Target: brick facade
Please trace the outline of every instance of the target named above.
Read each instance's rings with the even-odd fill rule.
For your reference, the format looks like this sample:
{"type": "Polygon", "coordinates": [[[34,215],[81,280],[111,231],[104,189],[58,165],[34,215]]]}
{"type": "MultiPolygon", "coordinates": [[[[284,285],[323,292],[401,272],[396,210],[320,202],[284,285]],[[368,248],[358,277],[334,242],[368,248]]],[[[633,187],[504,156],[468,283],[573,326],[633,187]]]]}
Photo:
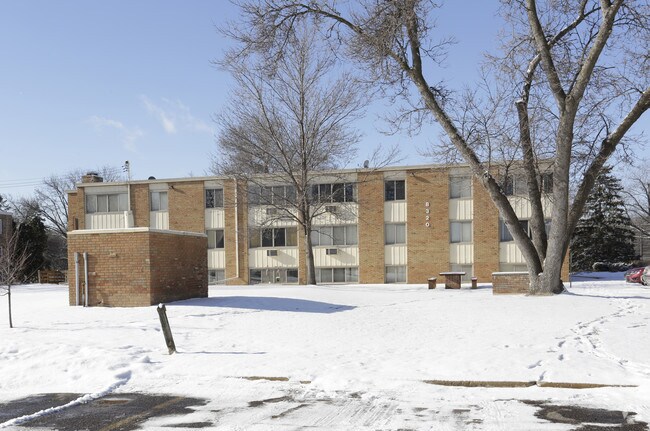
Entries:
{"type": "Polygon", "coordinates": [[[131,188],[131,205],[134,223],[134,227],[150,227],[150,193],[148,184],[134,184],[130,186],[131,188]]]}
{"type": "Polygon", "coordinates": [[[115,231],[80,231],[70,232],[68,236],[69,288],[69,305],[76,305],[75,262],[74,253],[79,252],[79,272],[81,296],[84,290],[84,263],[81,255],[86,251],[88,258],[88,306],[143,306],[189,298],[207,296],[207,263],[205,257],[207,242],[205,235],[192,235],[176,232],[153,231],[146,228],[135,228],[115,231]]]}
{"type": "Polygon", "coordinates": [[[226,256],[225,275],[228,285],[240,285],[247,284],[249,276],[248,265],[248,239],[247,232],[248,216],[246,184],[232,180],[228,180],[224,182],[224,197],[225,227],[224,231],[225,241],[228,245],[225,249],[226,256]],[[237,266],[237,258],[239,261],[239,269],[237,266]],[[237,241],[239,245],[237,248],[237,241]]]}
{"type": "Polygon", "coordinates": [[[384,241],[384,176],[382,172],[359,175],[358,190],[359,214],[358,218],[359,252],[359,282],[367,284],[374,283],[384,283],[385,266],[384,241]]]}
{"type": "Polygon", "coordinates": [[[529,285],[529,276],[527,272],[513,272],[509,273],[503,272],[496,272],[492,274],[493,294],[524,294],[528,293],[529,285]]]}
{"type": "Polygon", "coordinates": [[[172,230],[194,232],[201,233],[205,233],[205,200],[204,183],[201,181],[186,181],[171,183],[168,191],[169,215],[169,228],[172,230]]]}
{"type": "Polygon", "coordinates": [[[407,223],[408,266],[407,273],[409,283],[426,283],[428,278],[436,276],[441,272],[450,270],[449,255],[449,222],[448,218],[449,206],[449,175],[447,169],[410,171],[406,177],[407,223]],[[426,208],[430,209],[430,227],[426,226],[426,208]],[[425,206],[428,201],[430,206],[425,206]]]}
{"type": "Polygon", "coordinates": [[[499,269],[499,255],[500,251],[499,230],[499,216],[498,211],[491,200],[488,193],[477,179],[473,177],[473,229],[474,255],[474,276],[482,281],[490,279],[492,272],[499,269]]]}
{"type": "Polygon", "coordinates": [[[4,243],[11,235],[13,231],[13,220],[11,215],[7,213],[0,212],[0,223],[2,223],[0,231],[0,244],[4,243]]]}

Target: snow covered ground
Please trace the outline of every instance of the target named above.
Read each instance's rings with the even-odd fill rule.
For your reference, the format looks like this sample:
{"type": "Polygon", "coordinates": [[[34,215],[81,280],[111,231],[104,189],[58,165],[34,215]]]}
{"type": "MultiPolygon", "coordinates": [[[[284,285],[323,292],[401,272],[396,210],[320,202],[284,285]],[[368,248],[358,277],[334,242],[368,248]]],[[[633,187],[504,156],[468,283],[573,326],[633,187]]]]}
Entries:
{"type": "Polygon", "coordinates": [[[548,430],[573,429],[568,425],[553,424],[533,417],[534,408],[518,400],[552,400],[559,403],[638,412],[636,419],[650,422],[650,289],[618,280],[595,279],[593,274],[575,279],[569,293],[550,297],[494,296],[488,285],[475,290],[428,290],[422,285],[300,286],[228,287],[210,288],[210,298],[175,302],[166,307],[179,354],[168,355],[155,308],[88,308],[67,306],[67,287],[52,285],[21,286],[13,288],[14,330],[7,327],[6,297],[0,298],[0,402],[40,393],[83,393],[88,398],[101,394],[136,392],[185,395],[209,400],[188,418],[157,418],[147,423],[145,429],[160,429],[175,422],[214,422],[212,429],[285,430],[307,427],[326,430],[347,429],[496,429],[548,430]],[[461,388],[427,384],[426,380],[532,381],[636,385],[579,390],[541,387],[511,388],[461,388]]]}

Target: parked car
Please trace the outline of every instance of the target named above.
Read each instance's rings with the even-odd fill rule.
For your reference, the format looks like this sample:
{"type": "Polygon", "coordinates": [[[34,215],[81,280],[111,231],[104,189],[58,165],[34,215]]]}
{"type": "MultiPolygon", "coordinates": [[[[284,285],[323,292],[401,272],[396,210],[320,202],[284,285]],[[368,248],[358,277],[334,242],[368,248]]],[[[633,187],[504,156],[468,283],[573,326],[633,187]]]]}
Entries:
{"type": "Polygon", "coordinates": [[[636,267],[638,268],[633,268],[627,271],[626,272],[624,276],[626,282],[631,283],[640,283],[642,282],[641,278],[643,274],[646,267],[636,267]]]}
{"type": "Polygon", "coordinates": [[[650,285],[650,266],[646,266],[643,271],[641,277],[641,283],[646,286],[650,285]]]}

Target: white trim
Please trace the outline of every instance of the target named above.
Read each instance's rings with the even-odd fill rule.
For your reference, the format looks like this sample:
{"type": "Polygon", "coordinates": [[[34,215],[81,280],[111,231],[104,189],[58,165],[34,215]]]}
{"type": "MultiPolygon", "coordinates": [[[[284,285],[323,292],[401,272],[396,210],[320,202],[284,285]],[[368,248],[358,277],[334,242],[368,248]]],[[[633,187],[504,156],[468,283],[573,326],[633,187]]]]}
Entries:
{"type": "Polygon", "coordinates": [[[495,275],[499,276],[504,275],[527,275],[530,273],[526,272],[492,272],[493,277],[495,275]]]}
{"type": "Polygon", "coordinates": [[[68,232],[68,235],[102,234],[127,233],[145,233],[143,232],[157,233],[186,236],[208,237],[205,233],[200,233],[184,231],[154,229],[146,227],[138,227],[134,228],[110,229],[96,229],[76,230],[68,232]]]}

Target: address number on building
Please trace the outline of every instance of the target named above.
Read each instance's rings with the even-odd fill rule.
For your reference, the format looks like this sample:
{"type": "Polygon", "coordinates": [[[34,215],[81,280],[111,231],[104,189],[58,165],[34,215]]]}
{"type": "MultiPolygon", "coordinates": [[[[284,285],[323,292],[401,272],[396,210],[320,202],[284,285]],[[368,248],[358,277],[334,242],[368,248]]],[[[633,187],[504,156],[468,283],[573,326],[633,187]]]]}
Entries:
{"type": "Polygon", "coordinates": [[[425,227],[429,228],[431,226],[430,203],[431,202],[427,201],[425,203],[425,227]]]}

